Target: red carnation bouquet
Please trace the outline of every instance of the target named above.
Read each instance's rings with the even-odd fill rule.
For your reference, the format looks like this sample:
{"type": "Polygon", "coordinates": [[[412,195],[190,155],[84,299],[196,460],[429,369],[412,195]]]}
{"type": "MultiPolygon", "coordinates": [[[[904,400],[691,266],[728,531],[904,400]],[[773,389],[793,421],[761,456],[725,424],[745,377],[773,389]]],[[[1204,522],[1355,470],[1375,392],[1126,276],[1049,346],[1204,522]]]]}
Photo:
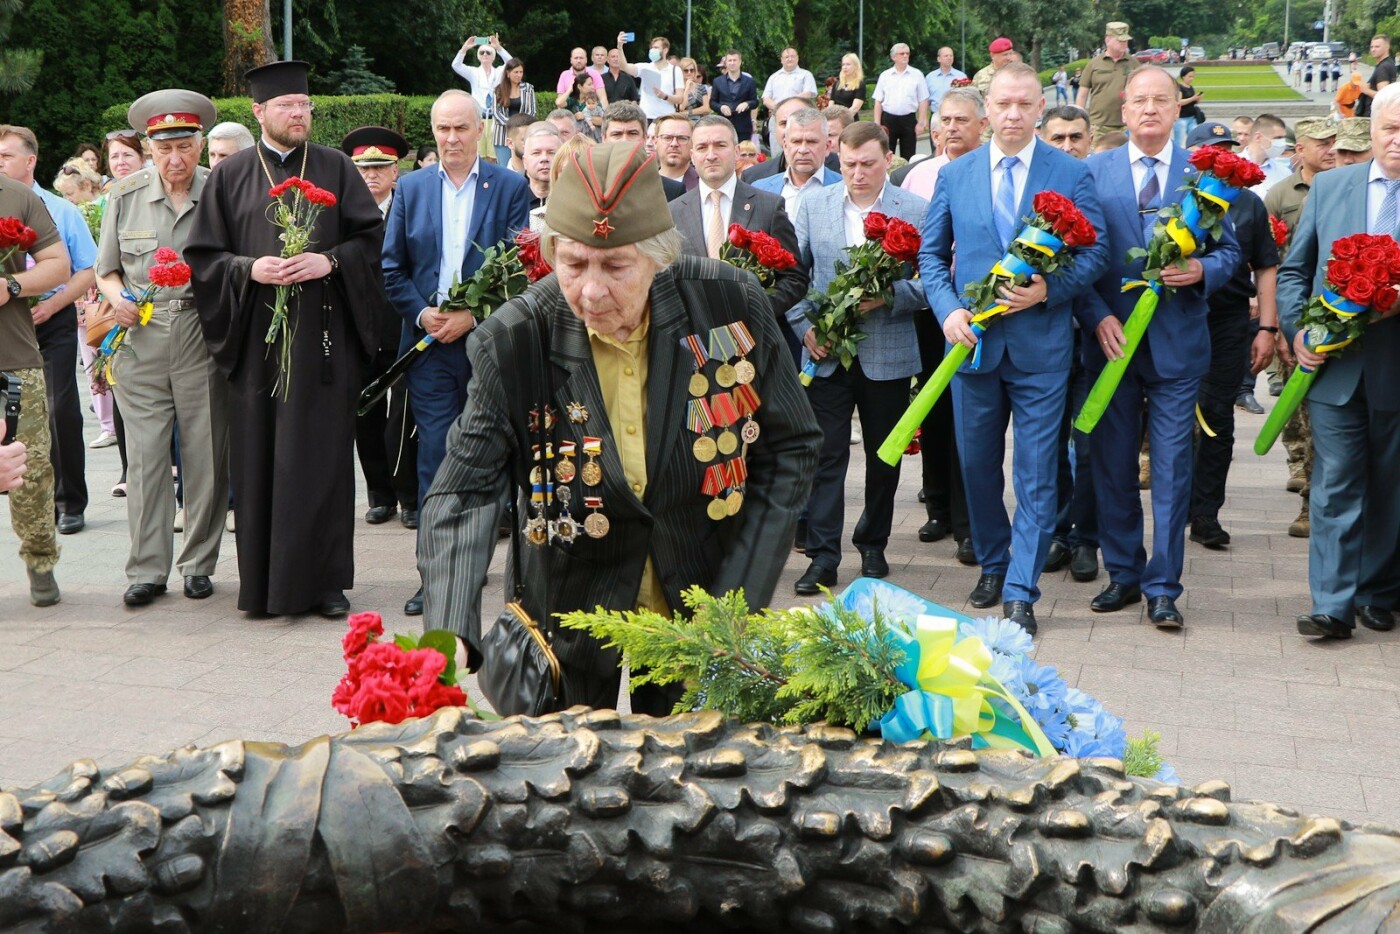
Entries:
{"type": "MultiPolygon", "coordinates": [[[[858,353],[859,343],[867,337],[861,326],[864,313],[859,307],[865,299],[878,298],[887,306],[893,301],[892,289],[895,282],[910,276],[921,245],[921,235],[917,228],[904,220],[872,211],[866,218],[864,228],[866,242],[847,248],[847,259],[838,265],[837,273],[825,290],[812,289],[807,299],[813,306],[805,314],[814,327],[816,343],[827,348],[843,367],[849,369],[858,353]]],[[[803,367],[799,378],[804,385],[810,385],[818,369],[817,361],[809,360],[803,367]]]]}
{"type": "Polygon", "coordinates": [[[333,692],[331,703],[335,709],[349,718],[355,726],[370,722],[399,723],[406,719],[426,716],[442,707],[467,705],[466,695],[457,684],[455,660],[456,636],[444,630],[429,630],[416,639],[408,635],[397,635],[392,642],[377,641],[384,632],[381,617],[376,612],[351,615],[342,644],[347,670],[333,692]]]}
{"type": "MultiPolygon", "coordinates": [[[[178,252],[170,247],[159,247],[153,255],[153,265],[147,270],[148,285],[139,297],[124,289],[122,295],[137,306],[139,326],[148,324],[153,313],[154,299],[160,289],[178,289],[188,284],[191,278],[191,267],[182,261],[178,252]]],[[[104,390],[116,382],[111,366],[117,354],[122,348],[134,354],[134,349],[126,344],[130,328],[119,324],[109,332],[99,346],[89,370],[97,387],[104,390]]]]}
{"type": "Polygon", "coordinates": [[[720,259],[738,268],[748,270],[756,275],[764,289],[771,289],[776,281],[776,273],[796,266],[796,258],[773,236],[763,231],[747,229],[738,224],[731,224],[728,230],[727,242],[720,249],[720,259]]]}
{"type": "MultiPolygon", "coordinates": [[[[272,202],[268,208],[269,220],[283,232],[278,236],[282,243],[281,258],[286,259],[302,254],[312,245],[314,226],[322,211],[337,204],[334,193],[316,186],[306,179],[293,176],[268,190],[272,202]],[[290,192],[292,196],[289,202],[284,197],[290,192]]],[[[264,340],[267,345],[279,344],[279,361],[278,376],[273,393],[285,402],[289,393],[292,361],[291,349],[296,327],[287,314],[291,293],[300,291],[300,285],[278,285],[276,289],[272,318],[264,340]]]]}
{"type": "MultiPolygon", "coordinates": [[[[1071,250],[1091,246],[1097,242],[1097,230],[1072,200],[1053,190],[1045,190],[1035,195],[1033,202],[1034,213],[1010,244],[1006,253],[984,278],[968,285],[964,293],[972,310],[971,329],[980,337],[992,319],[1008,309],[998,294],[1003,287],[1025,285],[1035,274],[1048,275],[1070,265],[1075,259],[1071,250]]],[[[980,341],[975,350],[958,343],[945,352],[943,361],[921,390],[879,449],[880,459],[893,466],[969,354],[973,354],[972,370],[980,365],[980,341]]]]}
{"type": "Polygon", "coordinates": [[[1287,225],[1282,219],[1275,215],[1270,214],[1269,218],[1271,234],[1276,245],[1281,250],[1284,248],[1288,240],[1289,232],[1287,225]]]}
{"type": "Polygon", "coordinates": [[[532,283],[540,280],[552,272],[552,266],[543,258],[540,243],[540,235],[536,231],[526,228],[518,232],[514,239],[519,260],[524,268],[527,279],[532,283]]]}
{"type": "Polygon", "coordinates": [[[1123,292],[1140,287],[1143,291],[1123,326],[1124,343],[1123,356],[1108,362],[1089,392],[1073,426],[1086,434],[1092,432],[1105,412],[1163,297],[1170,297],[1174,289],[1161,281],[1162,271],[1171,264],[1184,269],[1192,255],[1220,236],[1224,217],[1241,190],[1258,184],[1266,178],[1262,168],[1247,158],[1219,146],[1207,145],[1190,154],[1189,161],[1199,172],[1186,180],[1180,202],[1167,205],[1160,210],[1147,247],[1129,249],[1127,260],[1145,259],[1142,280],[1123,280],[1123,292]]]}
{"type": "Polygon", "coordinates": [[[0,218],[0,266],[4,265],[17,253],[27,253],[32,250],[37,240],[37,233],[17,218],[13,217],[0,218]]]}
{"type": "MultiPolygon", "coordinates": [[[[1378,320],[1395,305],[1400,287],[1400,245],[1389,235],[1356,234],[1333,242],[1329,259],[1326,265],[1322,293],[1310,299],[1300,314],[1299,327],[1304,332],[1306,345],[1315,352],[1329,357],[1340,352],[1361,337],[1367,325],[1378,320]]],[[[1255,444],[1256,454],[1266,454],[1309,390],[1318,372],[1299,364],[1292,373],[1274,409],[1270,412],[1255,444]]]]}

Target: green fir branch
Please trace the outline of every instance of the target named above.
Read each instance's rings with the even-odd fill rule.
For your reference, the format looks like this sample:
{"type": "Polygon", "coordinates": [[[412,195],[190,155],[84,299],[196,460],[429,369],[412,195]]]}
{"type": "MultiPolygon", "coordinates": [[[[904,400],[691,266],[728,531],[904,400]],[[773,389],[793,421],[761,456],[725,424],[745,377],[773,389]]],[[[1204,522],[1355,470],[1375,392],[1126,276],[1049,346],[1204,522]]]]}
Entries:
{"type": "Polygon", "coordinates": [[[1160,734],[1154,731],[1147,730],[1142,737],[1128,740],[1122,760],[1125,774],[1130,776],[1151,778],[1157,774],[1166,762],[1159,751],[1160,734]]]}

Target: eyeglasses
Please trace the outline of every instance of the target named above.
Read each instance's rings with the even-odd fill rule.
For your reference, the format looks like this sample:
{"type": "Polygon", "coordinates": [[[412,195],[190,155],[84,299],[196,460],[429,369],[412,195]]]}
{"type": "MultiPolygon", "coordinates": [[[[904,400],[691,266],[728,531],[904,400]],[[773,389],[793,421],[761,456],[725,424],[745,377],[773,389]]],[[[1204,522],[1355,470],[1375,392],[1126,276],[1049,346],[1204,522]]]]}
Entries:
{"type": "Polygon", "coordinates": [[[105,139],[109,141],[117,139],[134,139],[139,135],[134,129],[122,129],[110,132],[105,135],[105,139]]]}
{"type": "Polygon", "coordinates": [[[293,113],[303,111],[310,113],[315,112],[316,106],[314,101],[307,100],[298,102],[277,102],[266,106],[283,113],[293,113]]]}
{"type": "Polygon", "coordinates": [[[676,135],[661,135],[657,137],[658,142],[667,145],[678,145],[690,142],[692,136],[676,135]]]}
{"type": "Polygon", "coordinates": [[[1140,109],[1150,105],[1156,108],[1163,109],[1173,106],[1177,103],[1175,98],[1163,96],[1155,96],[1151,97],[1135,97],[1127,101],[1132,107],[1140,109]]]}

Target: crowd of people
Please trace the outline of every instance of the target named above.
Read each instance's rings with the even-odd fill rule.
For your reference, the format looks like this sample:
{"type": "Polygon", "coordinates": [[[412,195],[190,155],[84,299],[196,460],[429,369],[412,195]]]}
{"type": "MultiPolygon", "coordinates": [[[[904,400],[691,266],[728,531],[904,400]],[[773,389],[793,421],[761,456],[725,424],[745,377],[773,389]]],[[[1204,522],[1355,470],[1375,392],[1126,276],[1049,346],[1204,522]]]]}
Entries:
{"type": "MultiPolygon", "coordinates": [[[[732,49],[708,70],[657,36],[634,62],[626,32],[609,48],[575,49],[550,98],[495,36],[467,39],[451,65],[470,87],[444,91],[432,107],[433,146],[415,150],[393,129],[362,126],[332,149],[309,142],[314,110],[303,62],[276,62],[248,73],[258,138],[192,90],[158,90],[132,103],[126,127],[65,163],[50,194],[33,178],[39,145],[25,127],[0,126],[0,217],[19,219],[36,237],[0,281],[0,368],[23,385],[17,444],[0,447],[0,472],[36,606],[57,603],[58,536],[81,532],[88,498],[76,366],[82,321],[123,328],[128,352],[86,347],[100,432],[91,446],[120,445],[130,536],[125,603],[139,608],[163,596],[173,567],[189,599],[208,597],[225,528],[236,535],[240,609],[254,614],[347,613],[354,574],[355,455],[370,493],[365,521],[415,528],[421,581],[404,611],[462,636],[464,662],[481,663],[480,591],[499,536],[523,535],[533,547],[511,566],[532,615],[605,607],[676,610],[686,587],[745,588],[750,605],[766,605],[791,550],[806,555],[798,595],[838,585],[851,444],[865,444],[862,513],[852,538],[864,576],[883,578],[900,471],[875,455],[911,397],[957,343],[980,350],[922,425],[919,541],[954,540],[957,560],[982,570],[968,600],[1036,633],[1040,575],[1068,568],[1076,582],[1108,581],[1086,604],[1104,614],[1147,600],[1150,623],[1178,630],[1186,540],[1217,550],[1232,544],[1221,522],[1238,410],[1257,413],[1256,376],[1268,369],[1273,393],[1295,365],[1319,366],[1297,323],[1339,235],[1395,232],[1400,168],[1400,90],[1379,67],[1364,96],[1371,117],[1285,121],[1266,113],[1225,124],[1203,119],[1188,66],[1178,76],[1130,57],[1128,24],[1111,22],[1070,103],[1062,70],[1051,107],[1039,78],[1004,37],[989,45],[990,65],[967,77],[945,47],[926,75],[896,43],[871,92],[854,54],[821,86],[791,47],[761,87],[732,49]],[[1096,376],[1123,351],[1139,258],[1161,209],[1179,203],[1191,149],[1227,146],[1265,168],[1265,183],[1238,196],[1219,235],[1161,274],[1170,290],[1093,436],[1070,426],[1096,376]],[[923,233],[915,274],[861,305],[864,340],[848,368],[816,336],[808,294],[830,283],[873,212],[909,222],[923,233]],[[1098,233],[1067,266],[1004,288],[996,326],[974,328],[966,291],[997,264],[1039,191],[1070,197],[1098,233]],[[484,320],[452,307],[448,293],[529,230],[556,272],[484,320]],[[730,225],[768,234],[797,260],[766,287],[731,264],[730,225]],[[272,205],[296,178],[319,205],[305,250],[287,250],[272,205]],[[357,418],[360,391],[406,353],[414,356],[402,383],[357,418]],[[155,286],[165,247],[191,267],[188,282],[155,286]],[[1003,505],[1008,427],[1015,512],[1003,505]],[[1141,489],[1151,490],[1152,542],[1145,542],[1141,489]]],[[[1356,623],[1388,631],[1400,592],[1400,507],[1385,469],[1400,442],[1396,324],[1386,319],[1319,375],[1307,415],[1289,426],[1287,487],[1304,501],[1289,534],[1309,536],[1312,603],[1297,625],[1307,635],[1346,639],[1356,623]]],[[[617,658],[582,633],[559,631],[555,643],[580,699],[615,693],[617,658]]]]}

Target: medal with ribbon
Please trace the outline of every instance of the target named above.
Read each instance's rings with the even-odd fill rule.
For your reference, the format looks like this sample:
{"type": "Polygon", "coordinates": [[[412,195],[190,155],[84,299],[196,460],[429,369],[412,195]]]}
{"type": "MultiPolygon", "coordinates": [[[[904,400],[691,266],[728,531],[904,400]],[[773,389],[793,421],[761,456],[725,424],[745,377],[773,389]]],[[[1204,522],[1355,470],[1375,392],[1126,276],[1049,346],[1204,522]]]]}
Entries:
{"type": "Polygon", "coordinates": [[[740,358],[738,363],[734,364],[734,370],[737,382],[742,385],[746,385],[752,382],[756,376],[756,370],[753,364],[746,359],[748,353],[754,349],[755,342],[745,323],[737,320],[726,327],[734,337],[736,350],[740,358]]]}
{"type": "Polygon", "coordinates": [[[554,523],[554,532],[564,544],[572,544],[577,537],[579,530],[579,525],[570,513],[570,507],[572,492],[569,486],[563,485],[554,493],[560,504],[561,509],[559,517],[554,523]]]}
{"type": "Polygon", "coordinates": [[[709,402],[706,398],[691,399],[687,405],[687,427],[698,435],[692,446],[692,451],[697,460],[703,463],[708,463],[716,457],[717,447],[715,440],[708,436],[708,431],[715,425],[709,402]]]}
{"type": "Polygon", "coordinates": [[[744,489],[747,478],[747,466],[746,461],[742,456],[726,463],[730,491],[725,499],[726,515],[731,517],[737,514],[742,507],[744,500],[744,489]]]}
{"type": "Polygon", "coordinates": [[[737,342],[734,334],[726,327],[711,329],[709,336],[709,358],[720,363],[715,373],[715,381],[725,389],[732,387],[738,380],[735,367],[728,362],[737,355],[737,342]]]}
{"type": "Polygon", "coordinates": [[[709,382],[703,371],[708,359],[707,352],[699,335],[693,334],[683,338],[680,342],[682,346],[691,352],[695,361],[695,369],[690,378],[688,389],[691,396],[699,398],[705,396],[709,389],[709,382]]]}
{"type": "Polygon", "coordinates": [[[727,488],[729,472],[724,463],[712,465],[706,469],[702,489],[702,494],[713,497],[706,510],[708,517],[715,521],[723,520],[728,514],[726,502],[721,496],[727,488]]]}
{"type": "Polygon", "coordinates": [[[581,474],[584,484],[588,486],[597,486],[602,483],[603,475],[598,459],[601,455],[602,447],[602,439],[597,437],[583,437],[583,452],[588,459],[581,469],[581,474]]]}
{"type": "Polygon", "coordinates": [[[746,445],[753,444],[760,435],[760,427],[754,416],[760,404],[759,396],[753,386],[742,382],[732,390],[732,395],[740,415],[744,416],[746,420],[740,431],[741,438],[746,445]]]}
{"type": "Polygon", "coordinates": [[[576,465],[572,459],[576,454],[576,443],[572,441],[559,443],[559,459],[554,468],[554,474],[558,481],[564,484],[571,484],[577,473],[576,465]]]}
{"type": "Polygon", "coordinates": [[[727,456],[732,454],[738,449],[739,438],[731,428],[739,420],[739,412],[734,399],[728,392],[710,396],[710,410],[715,424],[723,429],[716,440],[719,453],[727,456]]]}
{"type": "Polygon", "coordinates": [[[606,516],[599,511],[603,505],[603,499],[601,495],[585,495],[584,500],[584,506],[591,511],[584,519],[584,532],[593,539],[601,539],[609,533],[610,523],[606,516]]]}

